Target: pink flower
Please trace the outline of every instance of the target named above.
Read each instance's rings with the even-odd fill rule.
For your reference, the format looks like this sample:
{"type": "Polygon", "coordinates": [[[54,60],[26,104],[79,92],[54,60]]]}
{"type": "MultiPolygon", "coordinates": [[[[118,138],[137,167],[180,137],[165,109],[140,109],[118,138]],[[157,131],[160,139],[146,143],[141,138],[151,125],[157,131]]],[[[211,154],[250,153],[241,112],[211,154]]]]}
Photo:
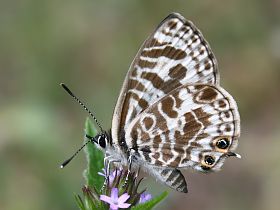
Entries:
{"type": "MultiPolygon", "coordinates": [[[[114,169],[114,171],[110,173],[108,179],[109,177],[109,186],[112,186],[112,184],[115,178],[119,176],[121,172],[120,171],[116,169],[115,171],[114,169]]],[[[105,170],[103,167],[102,171],[103,169],[103,174],[102,172],[98,172],[99,175],[105,177],[106,177],[105,174],[105,170]]]]}
{"type": "Polygon", "coordinates": [[[100,200],[101,200],[109,204],[110,204],[110,209],[113,210],[118,210],[118,208],[127,208],[132,204],[125,203],[129,198],[130,196],[126,193],[125,193],[119,197],[118,196],[118,189],[116,188],[112,188],[111,192],[111,196],[110,197],[106,195],[100,195],[100,200]]]}
{"type": "Polygon", "coordinates": [[[140,196],[139,204],[144,203],[152,199],[152,195],[146,192],[143,192],[140,196]]]}

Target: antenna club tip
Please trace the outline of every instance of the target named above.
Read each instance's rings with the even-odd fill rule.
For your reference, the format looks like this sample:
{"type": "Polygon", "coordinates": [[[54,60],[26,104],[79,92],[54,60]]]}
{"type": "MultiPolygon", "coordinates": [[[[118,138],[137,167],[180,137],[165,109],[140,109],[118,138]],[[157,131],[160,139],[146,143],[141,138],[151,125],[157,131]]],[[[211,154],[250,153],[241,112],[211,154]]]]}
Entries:
{"type": "Polygon", "coordinates": [[[62,165],[60,165],[60,169],[63,169],[65,167],[62,165]]]}
{"type": "Polygon", "coordinates": [[[63,89],[68,92],[68,95],[69,93],[72,97],[76,98],[72,92],[73,91],[69,91],[71,90],[63,83],[60,83],[60,87],[61,85],[63,89]]]}

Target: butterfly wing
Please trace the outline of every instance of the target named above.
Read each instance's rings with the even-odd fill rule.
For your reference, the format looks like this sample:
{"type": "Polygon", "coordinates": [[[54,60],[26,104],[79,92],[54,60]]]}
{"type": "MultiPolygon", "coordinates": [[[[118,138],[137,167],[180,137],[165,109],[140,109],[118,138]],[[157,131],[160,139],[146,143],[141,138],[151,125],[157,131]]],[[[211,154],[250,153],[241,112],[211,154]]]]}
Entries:
{"type": "Polygon", "coordinates": [[[142,161],[149,164],[157,166],[173,168],[181,168],[190,167],[200,171],[216,170],[221,168],[226,157],[232,155],[237,145],[240,132],[240,119],[236,104],[233,98],[222,87],[206,84],[191,84],[181,86],[172,91],[159,101],[152,105],[134,119],[127,129],[125,137],[128,148],[136,151],[142,161]]]}
{"type": "Polygon", "coordinates": [[[144,110],[174,89],[182,85],[189,83],[198,83],[219,84],[219,78],[216,60],[208,44],[198,29],[194,25],[179,14],[173,13],[164,19],[156,29],[143,44],[131,65],[126,77],[113,114],[112,127],[112,136],[114,144],[124,144],[125,131],[133,119],[144,110]]]}

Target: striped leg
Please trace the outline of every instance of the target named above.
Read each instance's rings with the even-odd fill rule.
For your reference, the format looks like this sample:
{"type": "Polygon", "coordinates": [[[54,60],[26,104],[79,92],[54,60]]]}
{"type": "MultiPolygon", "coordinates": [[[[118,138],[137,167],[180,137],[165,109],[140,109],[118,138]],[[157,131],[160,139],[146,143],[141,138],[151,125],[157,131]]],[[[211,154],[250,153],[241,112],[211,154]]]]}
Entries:
{"type": "Polygon", "coordinates": [[[125,182],[123,186],[124,187],[127,185],[130,173],[131,173],[132,163],[132,156],[130,155],[128,159],[128,169],[127,174],[125,180],[125,182]]]}
{"type": "Polygon", "coordinates": [[[101,192],[105,189],[106,185],[109,185],[110,168],[111,164],[118,162],[122,162],[119,160],[114,159],[112,156],[106,156],[104,159],[105,175],[105,179],[103,185],[101,189],[101,192]]]}

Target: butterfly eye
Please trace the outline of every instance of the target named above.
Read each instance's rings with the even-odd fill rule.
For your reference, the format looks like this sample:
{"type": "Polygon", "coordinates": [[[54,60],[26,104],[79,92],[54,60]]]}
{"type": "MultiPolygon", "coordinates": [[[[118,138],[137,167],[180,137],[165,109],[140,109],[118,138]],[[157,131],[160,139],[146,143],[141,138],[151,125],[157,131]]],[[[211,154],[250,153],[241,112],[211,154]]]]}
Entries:
{"type": "Polygon", "coordinates": [[[204,157],[204,161],[206,165],[210,166],[214,164],[215,162],[215,158],[213,156],[207,155],[204,157]]]}
{"type": "Polygon", "coordinates": [[[220,149],[227,149],[229,145],[229,140],[227,138],[223,138],[221,139],[220,139],[216,142],[216,146],[220,149]]]}
{"type": "Polygon", "coordinates": [[[105,148],[106,146],[106,144],[107,140],[105,135],[103,134],[101,135],[100,135],[98,139],[98,143],[100,147],[105,148]]]}

